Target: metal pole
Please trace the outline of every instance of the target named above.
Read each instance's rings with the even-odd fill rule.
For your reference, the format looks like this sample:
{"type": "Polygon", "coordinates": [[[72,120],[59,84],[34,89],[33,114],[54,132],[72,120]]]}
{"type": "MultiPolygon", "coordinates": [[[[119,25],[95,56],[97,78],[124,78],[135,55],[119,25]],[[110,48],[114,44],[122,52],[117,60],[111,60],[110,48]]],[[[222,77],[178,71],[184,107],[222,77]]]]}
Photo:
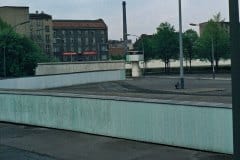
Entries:
{"type": "Polygon", "coordinates": [[[143,37],[142,35],[142,48],[143,58],[145,55],[144,42],[143,37]]]}
{"type": "Polygon", "coordinates": [[[213,38],[212,36],[211,41],[212,45],[211,43],[212,49],[212,53],[211,51],[212,55],[212,74],[214,80],[215,78],[215,62],[214,64],[215,60],[214,51],[215,53],[214,48],[214,43],[213,38]]]}
{"type": "Polygon", "coordinates": [[[239,61],[240,57],[239,50],[240,52],[240,48],[239,41],[240,43],[239,13],[239,5],[238,0],[229,0],[230,29],[230,36],[231,56],[231,62],[232,82],[232,105],[233,125],[233,146],[234,160],[239,160],[240,158],[240,107],[240,97],[239,99],[240,93],[240,65],[239,61]]]}
{"type": "Polygon", "coordinates": [[[6,45],[5,43],[3,50],[3,68],[4,76],[6,79],[6,45]]]}
{"type": "Polygon", "coordinates": [[[179,37],[180,53],[180,58],[179,56],[180,64],[180,81],[181,89],[184,89],[184,76],[183,61],[183,47],[182,32],[182,17],[181,4],[181,0],[179,0],[179,37]]]}
{"type": "Polygon", "coordinates": [[[123,33],[124,47],[124,53],[125,57],[126,57],[128,50],[127,43],[128,39],[127,41],[128,38],[127,35],[128,37],[127,32],[127,25],[126,10],[126,2],[124,1],[122,2],[123,12],[123,33]]]}

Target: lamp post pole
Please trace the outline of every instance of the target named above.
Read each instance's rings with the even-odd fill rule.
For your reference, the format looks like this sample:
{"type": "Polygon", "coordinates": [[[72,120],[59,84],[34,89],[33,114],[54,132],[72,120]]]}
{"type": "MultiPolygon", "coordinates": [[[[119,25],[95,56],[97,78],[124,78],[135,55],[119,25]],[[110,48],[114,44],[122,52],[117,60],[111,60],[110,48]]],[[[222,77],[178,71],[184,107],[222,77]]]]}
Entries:
{"type": "Polygon", "coordinates": [[[212,52],[211,51],[212,55],[212,74],[214,80],[215,78],[215,58],[214,51],[215,53],[214,48],[214,41],[212,36],[211,40],[212,52]]]}
{"type": "Polygon", "coordinates": [[[183,47],[182,32],[182,17],[181,4],[181,0],[179,0],[179,38],[180,54],[179,60],[180,62],[180,85],[181,89],[184,89],[184,76],[183,61],[183,47]]]}
{"type": "Polygon", "coordinates": [[[6,45],[4,45],[3,52],[3,67],[4,77],[6,77],[6,45]]]}
{"type": "Polygon", "coordinates": [[[240,36],[239,19],[239,4],[238,0],[229,0],[230,29],[230,36],[231,56],[231,61],[232,81],[232,102],[233,132],[233,146],[234,160],[239,160],[240,158],[240,107],[240,97],[239,99],[240,93],[240,65],[239,61],[240,57],[239,50],[240,52],[240,47],[239,43],[240,39],[239,34],[240,36]]]}

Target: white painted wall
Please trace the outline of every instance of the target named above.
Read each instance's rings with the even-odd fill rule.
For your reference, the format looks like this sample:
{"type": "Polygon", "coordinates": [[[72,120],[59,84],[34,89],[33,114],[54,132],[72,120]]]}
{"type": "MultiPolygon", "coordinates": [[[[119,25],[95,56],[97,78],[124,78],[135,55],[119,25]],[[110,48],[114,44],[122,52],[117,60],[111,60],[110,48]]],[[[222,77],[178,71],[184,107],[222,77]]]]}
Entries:
{"type": "MultiPolygon", "coordinates": [[[[151,61],[147,61],[146,64],[145,68],[164,68],[164,62],[160,60],[149,60],[151,61]]],[[[211,63],[207,61],[193,60],[192,62],[192,66],[210,66],[211,64],[211,63]]],[[[231,61],[229,60],[220,60],[219,63],[219,65],[231,65],[231,61]]],[[[179,67],[180,63],[179,61],[171,61],[170,66],[173,67],[179,67]]],[[[130,63],[127,63],[125,67],[127,68],[125,69],[131,69],[131,67],[132,67],[130,63]]],[[[140,62],[140,67],[143,68],[143,62],[140,62]]],[[[186,61],[184,61],[184,66],[186,66],[186,61]]],[[[189,62],[187,62],[188,67],[189,66],[189,62]]]]}
{"type": "Polygon", "coordinates": [[[65,63],[61,62],[55,63],[39,63],[36,69],[36,75],[45,75],[58,74],[71,73],[86,72],[99,71],[114,70],[125,69],[125,62],[123,61],[96,61],[94,62],[69,62],[65,63]]]}
{"type": "Polygon", "coordinates": [[[8,79],[0,80],[0,89],[40,89],[51,88],[81,84],[94,83],[99,82],[112,81],[121,80],[125,80],[125,70],[114,70],[112,71],[108,71],[88,72],[82,73],[68,74],[54,75],[42,76],[30,77],[20,78],[8,79]]]}

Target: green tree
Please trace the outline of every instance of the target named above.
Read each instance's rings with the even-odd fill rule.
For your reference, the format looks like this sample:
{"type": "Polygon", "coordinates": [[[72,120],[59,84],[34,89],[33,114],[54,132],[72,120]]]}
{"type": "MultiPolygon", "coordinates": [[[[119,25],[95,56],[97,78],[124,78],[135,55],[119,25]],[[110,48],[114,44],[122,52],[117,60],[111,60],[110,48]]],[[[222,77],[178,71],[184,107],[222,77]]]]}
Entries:
{"type": "Polygon", "coordinates": [[[145,60],[149,60],[154,58],[153,47],[153,36],[151,35],[147,35],[143,34],[139,39],[138,38],[134,44],[134,49],[139,51],[143,51],[144,49],[144,55],[145,60]]]}
{"type": "Polygon", "coordinates": [[[211,62],[211,65],[216,64],[216,71],[218,70],[219,62],[220,59],[228,59],[230,56],[230,51],[229,35],[227,30],[223,27],[222,26],[224,19],[221,19],[221,14],[219,13],[215,15],[214,14],[213,18],[208,21],[202,34],[198,41],[196,42],[196,46],[195,46],[198,52],[198,57],[203,60],[207,60],[211,62]],[[212,54],[214,50],[214,59],[212,58],[212,54]]]}
{"type": "Polygon", "coordinates": [[[188,30],[183,33],[183,41],[184,53],[186,61],[189,60],[189,70],[191,73],[191,65],[192,67],[191,63],[193,58],[196,57],[193,53],[194,51],[193,47],[195,43],[198,39],[198,35],[197,32],[191,29],[188,30]]]}
{"type": "MultiPolygon", "coordinates": [[[[22,76],[34,75],[35,69],[37,65],[37,63],[42,62],[48,62],[52,60],[52,58],[42,53],[38,46],[35,44],[28,38],[15,33],[11,27],[1,20],[0,21],[0,48],[1,54],[3,54],[5,49],[6,61],[6,72],[7,76],[15,77],[22,76]]],[[[0,60],[0,67],[3,68],[4,60],[2,57],[0,60]]],[[[2,72],[3,74],[3,70],[2,68],[2,72]]]]}
{"type": "Polygon", "coordinates": [[[154,41],[153,50],[155,57],[153,58],[160,58],[165,64],[165,72],[169,72],[170,66],[170,59],[175,59],[178,57],[179,49],[179,45],[178,34],[179,33],[175,32],[174,26],[173,26],[167,22],[163,23],[161,23],[157,29],[157,33],[154,36],[154,41]]]}

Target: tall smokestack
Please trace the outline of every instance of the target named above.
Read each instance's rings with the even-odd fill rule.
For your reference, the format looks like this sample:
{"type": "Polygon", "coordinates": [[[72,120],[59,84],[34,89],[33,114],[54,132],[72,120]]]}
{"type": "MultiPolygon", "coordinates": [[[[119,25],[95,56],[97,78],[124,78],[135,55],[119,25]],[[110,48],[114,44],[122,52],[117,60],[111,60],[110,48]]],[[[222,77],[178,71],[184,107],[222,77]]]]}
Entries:
{"type": "Polygon", "coordinates": [[[128,51],[127,44],[127,37],[128,39],[127,34],[127,25],[126,10],[126,2],[124,1],[122,2],[123,12],[123,33],[124,47],[125,56],[126,56],[128,51]]]}

